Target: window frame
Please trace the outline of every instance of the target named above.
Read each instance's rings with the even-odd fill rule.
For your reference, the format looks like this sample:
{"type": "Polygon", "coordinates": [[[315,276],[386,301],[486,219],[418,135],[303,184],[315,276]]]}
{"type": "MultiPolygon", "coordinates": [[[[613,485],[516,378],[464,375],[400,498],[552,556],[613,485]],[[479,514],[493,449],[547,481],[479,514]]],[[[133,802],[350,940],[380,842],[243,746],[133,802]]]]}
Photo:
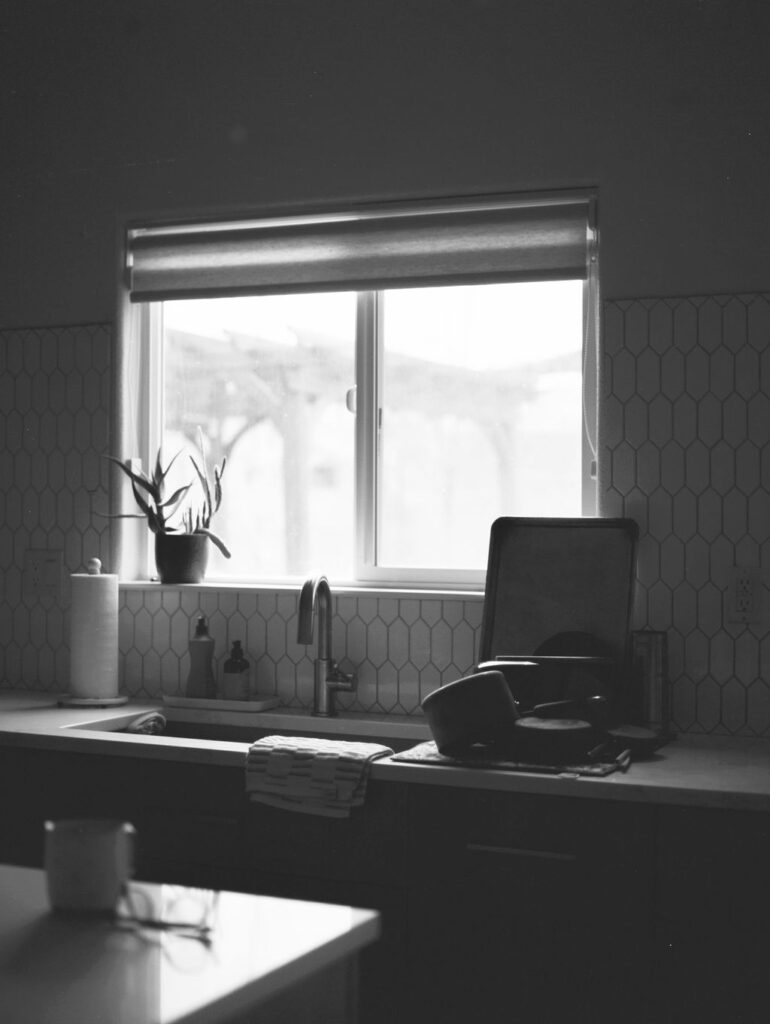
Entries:
{"type": "MultiPolygon", "coordinates": [[[[381,515],[378,483],[382,394],[381,364],[383,345],[381,287],[357,291],[356,332],[355,525],[354,580],[334,582],[338,585],[376,589],[414,589],[456,591],[483,591],[486,569],[470,570],[379,566],[377,562],[377,537],[381,515]]],[[[118,357],[116,361],[116,393],[119,397],[115,433],[121,442],[120,452],[135,451],[145,466],[152,464],[162,433],[163,371],[161,301],[130,303],[124,272],[118,314],[118,357]],[[131,403],[136,402],[136,412],[130,416],[131,403]]],[[[598,503],[597,469],[599,365],[599,270],[595,191],[578,193],[588,199],[586,276],[583,281],[583,317],[582,516],[597,516],[598,503]]],[[[143,521],[119,519],[113,547],[122,578],[146,580],[151,563],[150,536],[143,521]]],[[[113,472],[112,512],[130,507],[131,497],[122,474],[113,472]]],[[[227,578],[207,581],[212,585],[267,586],[295,582],[288,579],[227,578]]]]}

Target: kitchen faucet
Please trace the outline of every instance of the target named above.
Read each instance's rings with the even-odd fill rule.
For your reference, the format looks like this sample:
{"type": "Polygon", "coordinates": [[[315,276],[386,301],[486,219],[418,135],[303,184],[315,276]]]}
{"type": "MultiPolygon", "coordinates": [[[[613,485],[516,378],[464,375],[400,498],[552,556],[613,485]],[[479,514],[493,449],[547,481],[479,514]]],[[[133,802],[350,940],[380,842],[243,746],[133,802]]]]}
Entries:
{"type": "Polygon", "coordinates": [[[355,675],[348,675],[342,672],[332,657],[332,626],[331,591],[327,578],[322,575],[307,579],[300,592],[298,612],[298,643],[309,645],[313,643],[314,611],[318,607],[318,632],[317,653],[314,662],[314,715],[328,717],[336,715],[334,696],[335,691],[354,692],[357,684],[355,675]]]}

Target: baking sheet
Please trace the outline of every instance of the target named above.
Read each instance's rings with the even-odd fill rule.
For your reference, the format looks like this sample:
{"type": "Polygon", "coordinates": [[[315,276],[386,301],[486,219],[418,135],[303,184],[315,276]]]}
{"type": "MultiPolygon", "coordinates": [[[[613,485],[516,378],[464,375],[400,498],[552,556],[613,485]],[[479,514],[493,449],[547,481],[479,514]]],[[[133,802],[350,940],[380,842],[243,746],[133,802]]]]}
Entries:
{"type": "Polygon", "coordinates": [[[503,656],[525,658],[537,655],[591,655],[607,659],[613,681],[611,699],[622,708],[629,702],[630,666],[630,632],[639,526],[631,519],[502,517],[492,523],[479,650],[479,664],[503,656]],[[557,649],[541,649],[558,634],[565,642],[557,649]]]}
{"type": "Polygon", "coordinates": [[[592,634],[602,646],[602,651],[562,651],[563,655],[594,653],[622,662],[628,655],[631,610],[636,564],[637,524],[631,519],[582,518],[578,519],[501,517],[494,522],[491,528],[479,662],[503,655],[527,656],[537,654],[542,644],[558,633],[577,632],[592,634]]]}

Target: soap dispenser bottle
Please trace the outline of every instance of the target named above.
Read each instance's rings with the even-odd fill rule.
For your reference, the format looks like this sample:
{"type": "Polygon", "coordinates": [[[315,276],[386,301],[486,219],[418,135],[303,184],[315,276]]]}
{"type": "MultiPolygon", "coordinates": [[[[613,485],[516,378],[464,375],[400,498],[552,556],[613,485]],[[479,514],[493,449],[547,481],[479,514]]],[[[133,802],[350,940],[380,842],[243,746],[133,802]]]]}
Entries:
{"type": "Polygon", "coordinates": [[[223,670],[221,690],[222,699],[237,700],[248,700],[250,696],[250,666],[248,661],[245,657],[239,640],[234,640],[229,658],[225,662],[223,670]]]}
{"type": "Polygon", "coordinates": [[[195,634],[189,644],[190,666],[186,690],[186,697],[199,699],[216,697],[216,686],[213,667],[214,639],[210,637],[205,616],[200,615],[196,623],[195,634]]]}

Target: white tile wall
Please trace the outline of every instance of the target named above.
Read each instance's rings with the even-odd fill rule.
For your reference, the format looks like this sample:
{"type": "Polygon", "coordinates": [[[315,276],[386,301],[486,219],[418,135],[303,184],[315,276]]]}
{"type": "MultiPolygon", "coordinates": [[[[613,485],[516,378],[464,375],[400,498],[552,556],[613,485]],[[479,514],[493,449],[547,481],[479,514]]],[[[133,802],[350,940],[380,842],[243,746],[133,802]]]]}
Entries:
{"type": "Polygon", "coordinates": [[[770,566],[770,296],[753,294],[657,300],[635,300],[607,303],[604,312],[605,391],[602,404],[602,450],[600,454],[603,514],[629,516],[639,521],[641,534],[635,626],[668,631],[674,719],[680,730],[770,736],[770,608],[759,625],[726,624],[724,606],[729,570],[733,565],[770,566]]]}
{"type": "Polygon", "coordinates": [[[111,329],[103,324],[77,327],[0,331],[0,677],[6,685],[45,689],[65,689],[68,680],[67,585],[69,573],[82,570],[92,555],[107,560],[110,521],[98,514],[107,510],[107,464],[103,457],[108,448],[110,398],[111,329]],[[62,601],[29,595],[24,584],[24,554],[30,548],[63,551],[62,601]]]}
{"type": "MultiPolygon", "coordinates": [[[[254,670],[259,692],[280,695],[284,706],[311,707],[313,684],[312,649],[296,643],[298,589],[248,591],[244,590],[174,589],[149,585],[143,588],[133,586],[120,593],[120,648],[123,655],[123,686],[132,695],[183,694],[189,664],[186,650],[196,616],[205,614],[215,645],[216,667],[220,672],[233,641],[240,640],[254,670]]],[[[356,672],[359,687],[354,695],[339,694],[338,704],[349,709],[400,714],[415,713],[423,697],[443,682],[454,680],[472,667],[477,649],[483,602],[480,597],[448,598],[421,601],[408,597],[339,595],[334,598],[333,651],[344,671],[356,672]]]]}

